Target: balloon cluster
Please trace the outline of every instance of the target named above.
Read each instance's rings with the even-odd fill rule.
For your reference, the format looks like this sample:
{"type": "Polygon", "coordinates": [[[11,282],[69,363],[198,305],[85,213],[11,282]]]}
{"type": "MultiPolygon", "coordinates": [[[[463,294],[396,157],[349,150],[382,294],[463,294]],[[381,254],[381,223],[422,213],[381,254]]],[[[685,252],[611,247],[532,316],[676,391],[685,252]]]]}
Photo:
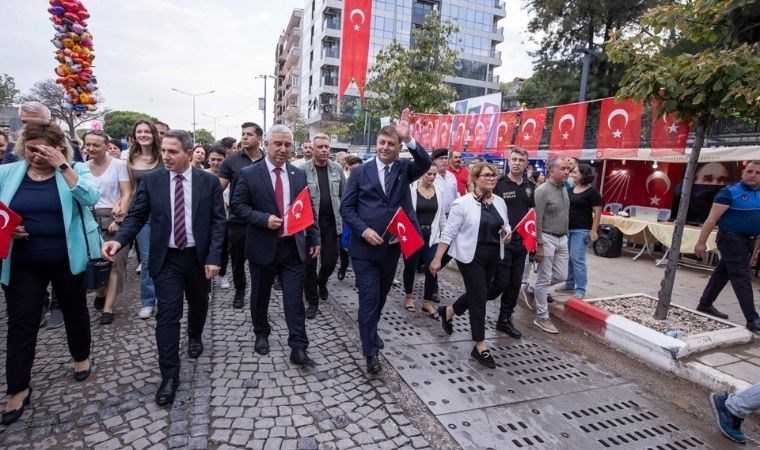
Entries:
{"type": "Polygon", "coordinates": [[[54,71],[58,77],[56,82],[61,85],[64,91],[65,106],[79,113],[95,110],[97,101],[95,93],[97,89],[97,81],[92,71],[94,56],[92,34],[88,31],[86,21],[90,16],[84,5],[78,0],[49,0],[51,7],[47,10],[51,15],[50,19],[53,23],[56,33],[52,41],[56,48],[55,57],[59,64],[54,71]]]}

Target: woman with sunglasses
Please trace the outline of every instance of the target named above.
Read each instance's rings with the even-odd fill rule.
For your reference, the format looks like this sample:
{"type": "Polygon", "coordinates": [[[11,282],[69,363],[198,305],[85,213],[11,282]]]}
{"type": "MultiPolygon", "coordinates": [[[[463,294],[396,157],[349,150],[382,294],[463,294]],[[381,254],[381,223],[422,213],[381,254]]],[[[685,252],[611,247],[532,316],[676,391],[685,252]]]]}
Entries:
{"type": "MultiPolygon", "coordinates": [[[[132,193],[130,181],[126,163],[118,158],[113,157],[108,151],[109,141],[107,134],[102,131],[93,130],[84,134],[84,146],[89,156],[87,164],[100,192],[100,198],[94,208],[95,218],[104,241],[112,240],[124,218],[130,205],[132,193]]],[[[111,270],[109,281],[107,287],[97,291],[93,307],[97,310],[102,310],[100,325],[106,325],[112,323],[114,319],[114,306],[116,298],[123,290],[126,273],[128,250],[121,249],[117,254],[111,270]]]]}
{"type": "Polygon", "coordinates": [[[65,134],[57,124],[43,122],[29,122],[24,126],[22,135],[15,148],[17,162],[0,166],[0,200],[23,218],[23,222],[13,230],[12,241],[8,257],[3,261],[0,279],[5,296],[8,320],[6,363],[5,369],[8,396],[1,423],[7,425],[18,420],[31,399],[32,391],[30,384],[41,314],[48,284],[52,283],[63,316],[69,350],[74,360],[73,377],[78,382],[84,381],[91,374],[90,351],[91,340],[89,315],[84,284],[84,271],[90,258],[97,258],[102,244],[89,208],[99,200],[99,193],[87,166],[81,163],[72,164],[73,151],[66,141],[65,134]]]}
{"type": "Polygon", "coordinates": [[[470,183],[475,187],[472,193],[458,198],[454,201],[439,241],[436,254],[428,269],[434,276],[440,271],[442,258],[447,253],[456,260],[465,285],[465,291],[452,306],[439,306],[438,311],[443,329],[448,335],[453,333],[453,317],[469,311],[472,340],[476,343],[470,355],[479,363],[490,368],[495,368],[495,361],[487,347],[485,340],[485,326],[487,291],[496,269],[498,259],[504,256],[504,242],[511,240],[511,231],[508,220],[506,204],[502,198],[492,195],[498,176],[497,167],[488,163],[478,163],[470,169],[470,183]]]}

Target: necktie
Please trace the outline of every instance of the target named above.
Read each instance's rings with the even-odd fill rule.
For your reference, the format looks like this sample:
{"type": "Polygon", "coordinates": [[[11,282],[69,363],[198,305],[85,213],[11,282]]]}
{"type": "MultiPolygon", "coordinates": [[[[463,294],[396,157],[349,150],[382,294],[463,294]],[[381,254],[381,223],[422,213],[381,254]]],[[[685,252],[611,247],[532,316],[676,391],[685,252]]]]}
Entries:
{"type": "MultiPolygon", "coordinates": [[[[275,195],[276,205],[278,209],[280,217],[284,217],[284,191],[281,176],[282,168],[274,168],[275,176],[275,185],[274,189],[275,195]]],[[[283,226],[278,231],[278,236],[281,236],[283,231],[283,226]]]]}
{"type": "Polygon", "coordinates": [[[386,165],[383,170],[384,170],[384,190],[387,196],[389,194],[388,189],[389,191],[390,173],[390,166],[386,165]]]}
{"type": "Polygon", "coordinates": [[[185,213],[184,190],[183,183],[184,177],[178,174],[175,178],[175,190],[174,213],[174,241],[177,248],[183,250],[187,244],[187,238],[185,218],[185,213]]]}

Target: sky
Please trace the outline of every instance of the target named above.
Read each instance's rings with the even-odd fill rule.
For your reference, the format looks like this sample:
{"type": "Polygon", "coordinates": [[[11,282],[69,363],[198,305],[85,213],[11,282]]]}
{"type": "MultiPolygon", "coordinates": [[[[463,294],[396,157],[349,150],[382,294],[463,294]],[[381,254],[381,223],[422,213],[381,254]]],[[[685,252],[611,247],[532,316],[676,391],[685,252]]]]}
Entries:
{"type": "MultiPolygon", "coordinates": [[[[263,125],[263,113],[258,108],[258,98],[264,96],[264,81],[254,76],[274,73],[275,45],[294,8],[304,8],[305,0],[281,0],[274,2],[259,0],[83,0],[91,15],[88,23],[95,49],[94,71],[104,101],[98,107],[144,112],[160,119],[174,128],[193,129],[192,97],[175,92],[172,88],[191,93],[216,92],[196,97],[196,128],[206,128],[219,137],[227,135],[237,136],[240,123],[252,120],[263,125]]],[[[55,77],[54,47],[50,41],[54,34],[46,0],[5,0],[3,5],[4,21],[0,34],[3,43],[0,47],[0,72],[13,76],[21,93],[26,93],[36,81],[55,77]]],[[[494,72],[504,81],[530,76],[532,64],[527,52],[534,47],[525,31],[527,16],[520,8],[520,1],[507,1],[507,16],[499,25],[504,27],[505,41],[496,48],[502,52],[502,66],[494,72]]],[[[273,95],[273,79],[267,81],[267,125],[272,125],[273,95]]]]}

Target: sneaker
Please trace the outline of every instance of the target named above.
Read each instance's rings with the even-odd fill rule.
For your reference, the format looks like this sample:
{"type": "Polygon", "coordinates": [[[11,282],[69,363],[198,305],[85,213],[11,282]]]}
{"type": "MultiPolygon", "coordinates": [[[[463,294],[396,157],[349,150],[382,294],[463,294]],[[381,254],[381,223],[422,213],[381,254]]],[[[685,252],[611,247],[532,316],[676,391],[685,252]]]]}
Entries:
{"type": "Polygon", "coordinates": [[[747,324],[747,328],[751,331],[756,333],[760,333],[760,318],[759,318],[752,321],[748,321],[747,324]]]}
{"type": "Polygon", "coordinates": [[[548,333],[554,334],[558,334],[558,330],[549,318],[536,318],[533,322],[533,324],[544,331],[548,333]]]}
{"type": "Polygon", "coordinates": [[[535,304],[534,292],[530,288],[528,284],[521,284],[519,296],[523,299],[524,304],[532,311],[535,311],[536,307],[535,304]]]}
{"type": "Polygon", "coordinates": [[[725,405],[728,395],[722,394],[710,393],[710,402],[713,409],[718,427],[724,436],[735,442],[744,444],[747,440],[745,435],[741,430],[742,419],[735,416],[727,409],[725,405]]]}
{"type": "Polygon", "coordinates": [[[141,264],[138,264],[135,270],[136,275],[137,274],[141,274],[141,264]]]}
{"type": "Polygon", "coordinates": [[[64,320],[63,315],[60,309],[54,308],[50,308],[49,315],[47,323],[47,328],[52,329],[60,327],[64,325],[64,320]]]}
{"type": "Polygon", "coordinates": [[[217,280],[218,284],[221,289],[228,289],[230,288],[230,284],[226,276],[217,276],[217,280]]]}
{"type": "Polygon", "coordinates": [[[146,307],[142,307],[139,312],[139,318],[142,319],[148,319],[152,317],[154,310],[154,308],[150,306],[146,307]]]}
{"type": "Polygon", "coordinates": [[[564,285],[557,289],[556,288],[556,292],[559,293],[568,293],[575,292],[575,287],[564,285]]]}
{"type": "Polygon", "coordinates": [[[394,286],[401,286],[401,282],[398,279],[394,278],[392,284],[394,286]]]}

